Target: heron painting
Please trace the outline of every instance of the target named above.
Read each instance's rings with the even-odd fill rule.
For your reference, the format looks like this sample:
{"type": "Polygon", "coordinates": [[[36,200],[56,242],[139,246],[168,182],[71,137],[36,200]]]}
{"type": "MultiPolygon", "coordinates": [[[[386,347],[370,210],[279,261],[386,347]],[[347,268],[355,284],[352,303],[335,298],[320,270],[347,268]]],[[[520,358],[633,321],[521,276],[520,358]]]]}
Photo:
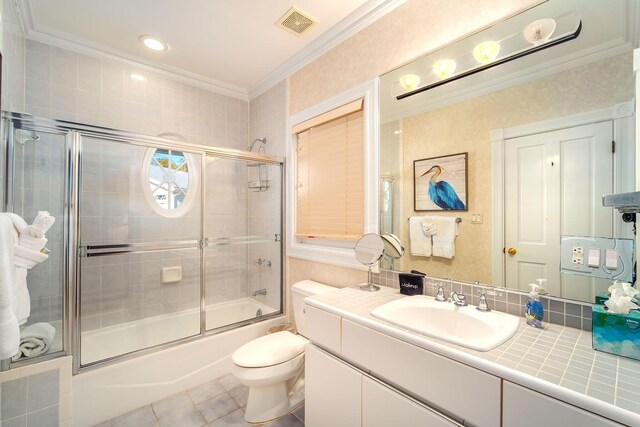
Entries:
{"type": "Polygon", "coordinates": [[[467,201],[467,152],[453,155],[419,160],[414,161],[414,211],[460,210],[465,212],[468,208],[467,201]]]}

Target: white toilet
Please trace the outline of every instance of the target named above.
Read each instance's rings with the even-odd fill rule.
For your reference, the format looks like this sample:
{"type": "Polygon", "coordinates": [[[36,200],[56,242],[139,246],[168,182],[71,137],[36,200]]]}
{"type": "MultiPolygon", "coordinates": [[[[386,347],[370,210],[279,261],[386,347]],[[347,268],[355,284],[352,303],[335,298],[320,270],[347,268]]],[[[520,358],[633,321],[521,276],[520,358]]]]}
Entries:
{"type": "Polygon", "coordinates": [[[304,338],[305,330],[303,307],[304,297],[330,292],[336,288],[308,280],[292,284],[294,314],[298,335],[285,331],[275,333],[258,338],[242,346],[233,353],[232,360],[234,364],[233,373],[239,382],[249,387],[249,393],[245,416],[245,420],[250,423],[262,423],[278,418],[297,408],[304,401],[304,350],[308,340],[304,338]]]}

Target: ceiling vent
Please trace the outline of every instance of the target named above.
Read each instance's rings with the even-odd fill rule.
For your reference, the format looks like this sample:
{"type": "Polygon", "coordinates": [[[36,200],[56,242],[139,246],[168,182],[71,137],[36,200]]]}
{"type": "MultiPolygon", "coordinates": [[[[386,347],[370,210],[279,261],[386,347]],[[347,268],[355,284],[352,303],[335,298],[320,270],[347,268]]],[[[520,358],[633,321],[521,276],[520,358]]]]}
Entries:
{"type": "Polygon", "coordinates": [[[279,19],[276,25],[288,31],[297,35],[301,35],[313,25],[317,22],[300,10],[292,7],[279,19]]]}

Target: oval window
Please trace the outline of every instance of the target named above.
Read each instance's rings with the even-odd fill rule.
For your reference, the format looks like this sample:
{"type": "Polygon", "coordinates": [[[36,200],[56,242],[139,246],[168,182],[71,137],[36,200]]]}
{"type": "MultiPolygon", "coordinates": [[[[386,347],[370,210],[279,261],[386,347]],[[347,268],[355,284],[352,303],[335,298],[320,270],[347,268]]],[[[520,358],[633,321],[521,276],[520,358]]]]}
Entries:
{"type": "Polygon", "coordinates": [[[163,149],[148,149],[143,162],[143,190],[147,196],[154,211],[164,216],[171,217],[180,217],[190,210],[197,196],[197,177],[196,168],[192,156],[177,150],[163,149]]]}

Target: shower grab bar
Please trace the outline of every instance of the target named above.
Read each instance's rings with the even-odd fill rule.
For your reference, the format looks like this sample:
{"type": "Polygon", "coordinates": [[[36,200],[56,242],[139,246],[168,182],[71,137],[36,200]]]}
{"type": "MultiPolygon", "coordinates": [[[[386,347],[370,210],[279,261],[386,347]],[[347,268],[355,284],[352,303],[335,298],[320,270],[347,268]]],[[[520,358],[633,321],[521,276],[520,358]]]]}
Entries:
{"type": "Polygon", "coordinates": [[[93,244],[80,246],[80,257],[90,257],[111,255],[129,253],[153,252],[176,249],[196,249],[200,248],[201,240],[184,240],[186,241],[164,242],[152,242],[130,243],[104,244],[93,244]]]}
{"type": "Polygon", "coordinates": [[[219,237],[209,238],[207,246],[219,246],[239,244],[260,243],[265,243],[277,241],[274,237],[261,235],[250,235],[248,236],[219,237]]]}

